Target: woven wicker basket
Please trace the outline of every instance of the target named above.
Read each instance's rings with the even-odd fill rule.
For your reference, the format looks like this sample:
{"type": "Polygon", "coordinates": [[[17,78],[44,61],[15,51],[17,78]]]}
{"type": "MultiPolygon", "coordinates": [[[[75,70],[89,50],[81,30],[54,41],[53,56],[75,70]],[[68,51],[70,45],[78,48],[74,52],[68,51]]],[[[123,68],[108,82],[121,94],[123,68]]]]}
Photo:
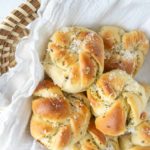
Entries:
{"type": "Polygon", "coordinates": [[[9,69],[10,68],[16,65],[15,56],[15,54],[16,46],[21,39],[23,37],[28,35],[29,34],[29,30],[25,27],[34,20],[37,16],[37,10],[39,9],[40,5],[40,1],[38,0],[27,0],[25,3],[21,4],[18,8],[11,12],[11,14],[3,20],[3,21],[0,25],[0,75],[8,71],[9,69]]]}

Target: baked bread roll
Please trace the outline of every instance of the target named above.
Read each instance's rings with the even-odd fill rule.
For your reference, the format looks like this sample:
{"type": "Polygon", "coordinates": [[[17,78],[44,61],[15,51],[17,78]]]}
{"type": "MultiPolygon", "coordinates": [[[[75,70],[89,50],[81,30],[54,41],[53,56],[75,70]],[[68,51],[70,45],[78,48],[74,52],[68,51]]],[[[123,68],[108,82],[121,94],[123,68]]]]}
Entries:
{"type": "Polygon", "coordinates": [[[139,70],[141,67],[144,61],[144,58],[148,51],[149,47],[149,41],[145,34],[141,31],[136,30],[129,32],[127,32],[121,28],[114,26],[105,26],[101,28],[99,33],[102,37],[104,42],[105,52],[105,72],[110,71],[114,69],[120,69],[125,71],[130,74],[134,76],[139,70]]]}
{"type": "Polygon", "coordinates": [[[131,130],[142,121],[145,119],[145,110],[144,112],[147,102],[148,98],[145,92],[145,89],[139,84],[129,75],[124,71],[120,70],[114,70],[109,72],[102,74],[95,84],[92,85],[87,91],[87,95],[91,105],[93,112],[93,113],[96,117],[96,127],[105,134],[111,136],[118,136],[123,134],[127,131],[131,130]]]}
{"type": "Polygon", "coordinates": [[[72,150],[120,150],[119,148],[118,139],[116,138],[106,137],[102,132],[97,129],[96,129],[94,120],[93,118],[90,122],[89,127],[87,133],[79,142],[74,145],[72,150]]]}
{"type": "Polygon", "coordinates": [[[150,85],[145,83],[140,84],[144,87],[146,94],[148,98],[149,101],[150,99],[150,85]]]}
{"type": "Polygon", "coordinates": [[[133,132],[131,138],[134,145],[147,146],[149,146],[150,148],[150,121],[145,121],[143,122],[137,126],[135,128],[135,132],[133,132]]]}
{"type": "Polygon", "coordinates": [[[85,28],[77,27],[65,27],[54,33],[51,37],[48,46],[48,48],[44,62],[44,66],[45,70],[49,76],[50,77],[51,77],[55,84],[57,84],[63,90],[69,93],[75,93],[79,92],[84,91],[102,74],[104,66],[104,47],[102,38],[96,33],[95,32],[85,28]]]}
{"type": "Polygon", "coordinates": [[[131,134],[127,134],[120,137],[119,138],[119,142],[121,150],[150,150],[150,121],[145,121],[143,122],[137,126],[136,126],[134,130],[131,134]]]}
{"type": "Polygon", "coordinates": [[[146,94],[148,98],[148,100],[147,105],[145,110],[145,114],[143,114],[144,117],[150,120],[150,85],[145,83],[140,84],[144,87],[146,94]]]}
{"type": "Polygon", "coordinates": [[[51,81],[45,80],[39,84],[33,95],[34,98],[32,104],[33,115],[30,123],[30,127],[31,135],[37,140],[44,145],[50,150],[63,150],[67,147],[71,146],[75,143],[79,141],[82,137],[84,137],[87,130],[90,118],[90,112],[88,106],[87,100],[85,96],[81,94],[71,95],[65,95],[61,92],[60,88],[52,83],[51,81]]]}
{"type": "Polygon", "coordinates": [[[138,146],[134,146],[129,149],[127,150],[150,150],[150,147],[146,147],[138,146]]]}

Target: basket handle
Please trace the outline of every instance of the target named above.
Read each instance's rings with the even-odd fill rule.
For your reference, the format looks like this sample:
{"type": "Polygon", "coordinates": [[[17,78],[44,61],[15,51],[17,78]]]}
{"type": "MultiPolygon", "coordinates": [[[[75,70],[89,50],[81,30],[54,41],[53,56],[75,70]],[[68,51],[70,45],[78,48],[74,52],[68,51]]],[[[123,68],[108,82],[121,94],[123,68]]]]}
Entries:
{"type": "Polygon", "coordinates": [[[19,7],[12,11],[8,17],[6,17],[0,25],[0,75],[8,71],[9,69],[10,68],[15,66],[16,65],[15,56],[16,46],[21,39],[23,37],[28,35],[29,34],[29,30],[26,27],[26,26],[38,17],[37,12],[40,6],[40,1],[38,0],[27,0],[27,1],[19,6],[19,7]]]}

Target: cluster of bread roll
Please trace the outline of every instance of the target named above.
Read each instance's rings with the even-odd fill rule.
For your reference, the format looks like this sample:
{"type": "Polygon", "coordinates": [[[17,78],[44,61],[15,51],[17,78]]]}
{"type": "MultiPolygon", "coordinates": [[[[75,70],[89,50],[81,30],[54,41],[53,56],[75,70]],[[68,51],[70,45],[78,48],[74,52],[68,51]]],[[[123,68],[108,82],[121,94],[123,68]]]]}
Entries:
{"type": "Polygon", "coordinates": [[[83,27],[64,27],[54,33],[50,38],[43,64],[45,71],[50,78],[40,82],[33,94],[32,108],[33,112],[30,124],[31,135],[49,150],[150,150],[150,121],[146,109],[148,101],[150,97],[150,86],[147,84],[139,83],[133,79],[134,77],[142,66],[145,57],[148,52],[149,46],[149,41],[144,33],[138,30],[127,32],[120,28],[112,26],[106,26],[101,28],[98,33],[83,27]]]}

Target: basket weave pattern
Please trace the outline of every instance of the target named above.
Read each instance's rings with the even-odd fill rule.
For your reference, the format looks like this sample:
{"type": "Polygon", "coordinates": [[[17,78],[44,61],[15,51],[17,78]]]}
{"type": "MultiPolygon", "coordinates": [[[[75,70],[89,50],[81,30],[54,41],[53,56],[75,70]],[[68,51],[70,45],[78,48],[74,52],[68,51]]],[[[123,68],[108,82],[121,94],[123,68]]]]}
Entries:
{"type": "Polygon", "coordinates": [[[8,71],[9,69],[10,68],[16,65],[15,56],[15,54],[16,46],[21,39],[21,38],[26,36],[29,34],[29,30],[26,27],[27,25],[37,18],[37,10],[39,9],[40,5],[40,1],[38,0],[27,0],[26,2],[22,4],[17,8],[13,11],[11,13],[8,17],[6,17],[0,25],[0,75],[8,71]]]}

